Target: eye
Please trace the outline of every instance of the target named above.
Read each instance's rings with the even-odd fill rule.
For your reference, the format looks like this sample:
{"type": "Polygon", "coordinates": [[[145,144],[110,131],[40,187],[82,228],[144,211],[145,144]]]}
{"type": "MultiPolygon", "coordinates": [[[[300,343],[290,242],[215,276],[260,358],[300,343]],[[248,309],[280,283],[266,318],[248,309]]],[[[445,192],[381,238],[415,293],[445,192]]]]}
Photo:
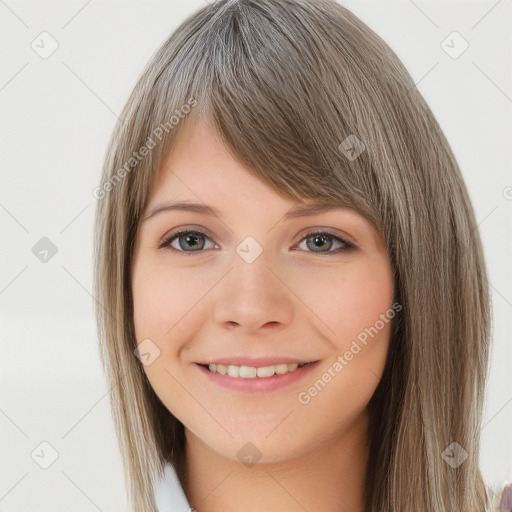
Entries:
{"type": "Polygon", "coordinates": [[[207,234],[199,230],[184,229],[177,232],[174,232],[166,236],[159,245],[159,248],[163,248],[168,247],[172,250],[180,252],[201,252],[201,249],[206,245],[202,241],[202,237],[210,238],[207,234]],[[200,250],[193,250],[191,251],[185,250],[190,247],[200,250]],[[176,239],[179,249],[173,244],[176,239]]]}
{"type": "Polygon", "coordinates": [[[354,250],[356,247],[351,243],[328,231],[314,231],[307,234],[300,242],[306,241],[306,246],[311,249],[315,253],[324,253],[330,255],[337,254],[344,251],[354,250]],[[338,249],[331,251],[315,251],[319,248],[332,248],[333,240],[340,245],[338,249]]]}
{"type": "MultiPolygon", "coordinates": [[[[183,229],[176,232],[172,232],[163,238],[159,245],[159,249],[168,248],[174,251],[188,253],[201,252],[205,245],[204,239],[211,240],[211,236],[201,230],[183,229]]],[[[353,250],[357,247],[351,243],[328,231],[314,231],[307,234],[300,242],[298,246],[304,241],[306,241],[306,247],[313,250],[311,252],[320,254],[323,253],[331,255],[346,251],[353,250]],[[339,245],[338,249],[334,250],[320,251],[315,250],[325,248],[332,249],[333,241],[339,245]]]]}

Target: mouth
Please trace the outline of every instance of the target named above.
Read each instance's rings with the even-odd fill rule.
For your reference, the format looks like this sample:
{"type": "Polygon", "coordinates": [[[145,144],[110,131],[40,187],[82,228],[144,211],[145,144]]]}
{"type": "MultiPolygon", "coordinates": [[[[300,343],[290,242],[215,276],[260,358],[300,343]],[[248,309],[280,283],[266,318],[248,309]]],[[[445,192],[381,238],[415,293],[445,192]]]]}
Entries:
{"type": "Polygon", "coordinates": [[[198,365],[203,367],[211,373],[223,375],[229,377],[246,379],[263,378],[270,378],[276,375],[284,375],[289,373],[293,373],[304,367],[313,365],[319,361],[309,361],[311,362],[293,363],[281,363],[273,365],[259,366],[238,365],[217,363],[217,364],[212,363],[206,364],[197,363],[198,365]]]}
{"type": "Polygon", "coordinates": [[[282,362],[271,365],[266,361],[266,366],[239,366],[231,364],[222,364],[218,359],[216,363],[195,363],[196,367],[203,376],[210,383],[236,393],[260,393],[277,392],[285,388],[295,386],[313,372],[321,361],[299,362],[286,363],[282,362]]]}

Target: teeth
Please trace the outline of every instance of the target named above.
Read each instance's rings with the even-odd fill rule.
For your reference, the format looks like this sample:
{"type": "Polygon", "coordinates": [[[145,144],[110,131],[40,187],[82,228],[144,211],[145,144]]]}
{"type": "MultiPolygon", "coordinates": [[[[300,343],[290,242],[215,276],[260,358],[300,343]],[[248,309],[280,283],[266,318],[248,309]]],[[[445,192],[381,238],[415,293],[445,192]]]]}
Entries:
{"type": "Polygon", "coordinates": [[[211,372],[226,375],[226,374],[232,377],[251,378],[261,377],[263,378],[272,376],[275,374],[283,374],[294,371],[298,368],[309,363],[303,363],[299,364],[295,363],[291,364],[286,364],[281,364],[263,367],[257,367],[241,366],[218,364],[209,364],[208,367],[211,372]]]}

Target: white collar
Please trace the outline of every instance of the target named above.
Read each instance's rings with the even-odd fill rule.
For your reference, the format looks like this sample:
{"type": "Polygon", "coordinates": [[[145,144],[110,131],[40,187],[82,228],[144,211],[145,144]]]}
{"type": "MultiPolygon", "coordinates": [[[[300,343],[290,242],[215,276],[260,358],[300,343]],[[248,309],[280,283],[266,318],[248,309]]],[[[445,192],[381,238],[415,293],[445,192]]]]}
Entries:
{"type": "Polygon", "coordinates": [[[156,480],[154,486],[154,494],[156,503],[158,508],[158,512],[190,512],[191,508],[186,497],[175,470],[171,464],[166,464],[163,478],[156,480]]]}

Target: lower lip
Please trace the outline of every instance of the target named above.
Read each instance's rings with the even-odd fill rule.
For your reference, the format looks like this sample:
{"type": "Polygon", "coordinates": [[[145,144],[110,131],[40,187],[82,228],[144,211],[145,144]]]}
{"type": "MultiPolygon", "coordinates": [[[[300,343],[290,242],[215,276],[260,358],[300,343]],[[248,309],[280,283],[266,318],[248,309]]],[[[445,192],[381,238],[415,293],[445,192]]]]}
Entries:
{"type": "Polygon", "coordinates": [[[298,381],[308,375],[317,365],[318,361],[299,368],[292,372],[288,372],[284,374],[276,374],[271,377],[261,377],[249,378],[233,377],[217,373],[210,372],[206,367],[196,364],[199,369],[210,381],[223,387],[233,390],[250,392],[267,391],[274,391],[290,385],[298,381]]]}

